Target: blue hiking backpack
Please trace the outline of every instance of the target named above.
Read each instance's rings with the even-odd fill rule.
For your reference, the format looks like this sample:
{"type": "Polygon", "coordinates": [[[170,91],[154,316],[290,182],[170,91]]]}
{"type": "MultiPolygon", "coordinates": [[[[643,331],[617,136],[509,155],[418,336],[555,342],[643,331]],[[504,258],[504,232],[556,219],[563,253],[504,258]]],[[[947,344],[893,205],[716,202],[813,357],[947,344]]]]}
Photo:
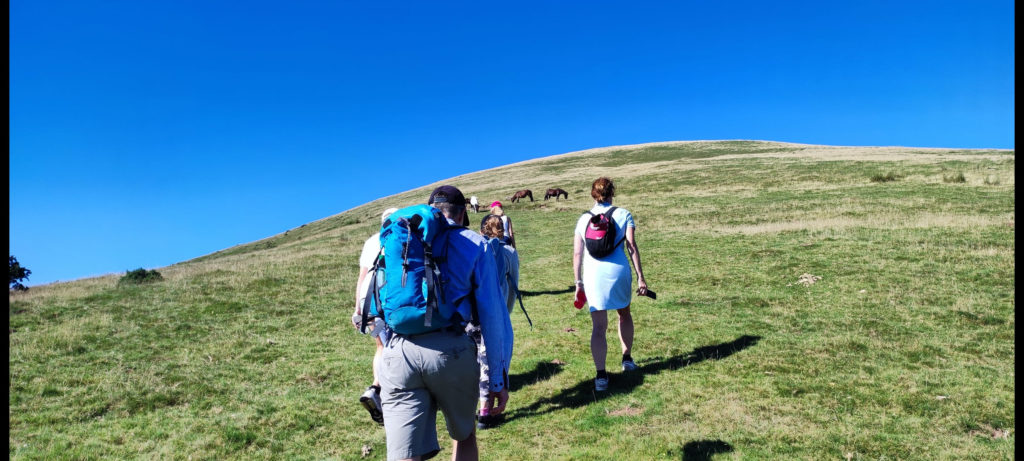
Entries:
{"type": "Polygon", "coordinates": [[[380,316],[395,333],[410,335],[425,333],[452,325],[454,309],[444,298],[443,282],[439,264],[444,262],[447,252],[448,234],[452,228],[440,211],[427,205],[416,205],[397,210],[382,224],[380,235],[382,248],[373,268],[373,274],[370,284],[370,292],[364,301],[361,331],[364,332],[371,316],[380,316]]]}

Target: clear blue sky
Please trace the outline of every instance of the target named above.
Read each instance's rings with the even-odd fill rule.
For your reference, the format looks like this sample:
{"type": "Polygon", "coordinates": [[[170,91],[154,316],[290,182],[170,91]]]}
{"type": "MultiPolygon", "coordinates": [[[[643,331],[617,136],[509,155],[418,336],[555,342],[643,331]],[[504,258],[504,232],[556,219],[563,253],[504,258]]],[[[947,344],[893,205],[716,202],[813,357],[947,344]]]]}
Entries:
{"type": "Polygon", "coordinates": [[[449,177],[517,161],[601,146],[677,140],[752,139],[835,145],[1014,148],[1014,6],[1012,1],[703,1],[654,2],[554,1],[484,2],[77,1],[14,0],[10,3],[9,122],[10,253],[33,272],[28,285],[169,265],[290,229],[376,199],[449,177]]]}

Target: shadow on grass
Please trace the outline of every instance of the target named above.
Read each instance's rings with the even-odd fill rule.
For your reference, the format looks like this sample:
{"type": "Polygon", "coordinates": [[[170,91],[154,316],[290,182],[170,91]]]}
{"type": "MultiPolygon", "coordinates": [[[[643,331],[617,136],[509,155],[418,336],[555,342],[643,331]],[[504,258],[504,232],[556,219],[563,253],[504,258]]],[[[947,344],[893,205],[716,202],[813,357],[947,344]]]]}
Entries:
{"type": "Polygon", "coordinates": [[[514,392],[528,385],[536,383],[542,380],[550,379],[553,376],[561,372],[564,365],[548,362],[539,361],[531,371],[519,374],[513,374],[509,376],[509,392],[514,392]]]}
{"type": "Polygon", "coordinates": [[[724,453],[733,451],[733,447],[724,441],[718,440],[700,440],[686,443],[683,447],[682,461],[710,461],[712,456],[719,453],[724,453]]]}
{"type": "MultiPolygon", "coordinates": [[[[586,379],[552,397],[543,398],[527,406],[512,410],[507,413],[506,421],[549,413],[564,408],[578,408],[611,395],[630,392],[643,383],[645,376],[658,374],[666,370],[674,370],[705,361],[721,359],[754,345],[760,340],[760,336],[744,335],[730,342],[700,347],[687,354],[667,358],[655,357],[641,361],[638,370],[628,373],[612,374],[608,391],[599,394],[594,391],[593,379],[586,379]]],[[[541,368],[538,366],[532,374],[541,368]]]]}
{"type": "Polygon", "coordinates": [[[522,297],[526,298],[526,297],[542,295],[547,295],[566,294],[574,292],[574,286],[570,286],[564,289],[558,290],[538,291],[520,290],[522,297]]]}

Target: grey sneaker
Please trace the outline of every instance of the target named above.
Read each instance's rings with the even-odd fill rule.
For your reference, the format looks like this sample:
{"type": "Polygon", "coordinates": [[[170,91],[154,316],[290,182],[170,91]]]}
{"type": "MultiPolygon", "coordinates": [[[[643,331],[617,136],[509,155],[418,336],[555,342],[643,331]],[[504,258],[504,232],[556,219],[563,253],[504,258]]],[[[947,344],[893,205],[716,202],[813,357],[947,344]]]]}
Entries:
{"type": "Polygon", "coordinates": [[[634,361],[630,360],[625,360],[621,362],[621,363],[623,371],[633,371],[638,369],[638,367],[634,361]]]}
{"type": "Polygon", "coordinates": [[[381,401],[379,395],[371,385],[360,397],[360,402],[369,413],[372,419],[380,425],[384,424],[381,401]]]}
{"type": "Polygon", "coordinates": [[[608,388],[608,379],[606,378],[596,378],[595,381],[595,391],[601,392],[602,391],[606,391],[608,388]]]}

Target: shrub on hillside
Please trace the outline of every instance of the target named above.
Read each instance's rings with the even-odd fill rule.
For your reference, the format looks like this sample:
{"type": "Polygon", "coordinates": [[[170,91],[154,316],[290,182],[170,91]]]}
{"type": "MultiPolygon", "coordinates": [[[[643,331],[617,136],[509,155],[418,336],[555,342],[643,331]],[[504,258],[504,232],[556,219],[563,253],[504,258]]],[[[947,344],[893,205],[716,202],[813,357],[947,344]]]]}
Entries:
{"type": "Polygon", "coordinates": [[[155,270],[150,270],[148,271],[142,268],[137,268],[139,269],[127,271],[125,275],[121,277],[118,283],[119,285],[126,284],[140,284],[151,283],[163,280],[162,274],[155,270]]]}
{"type": "Polygon", "coordinates": [[[944,175],[943,178],[944,182],[949,183],[965,183],[966,179],[963,172],[958,172],[948,175],[944,175]]]}
{"type": "Polygon", "coordinates": [[[873,182],[890,182],[895,181],[903,177],[890,171],[885,173],[877,173],[871,176],[870,179],[873,182]]]}

